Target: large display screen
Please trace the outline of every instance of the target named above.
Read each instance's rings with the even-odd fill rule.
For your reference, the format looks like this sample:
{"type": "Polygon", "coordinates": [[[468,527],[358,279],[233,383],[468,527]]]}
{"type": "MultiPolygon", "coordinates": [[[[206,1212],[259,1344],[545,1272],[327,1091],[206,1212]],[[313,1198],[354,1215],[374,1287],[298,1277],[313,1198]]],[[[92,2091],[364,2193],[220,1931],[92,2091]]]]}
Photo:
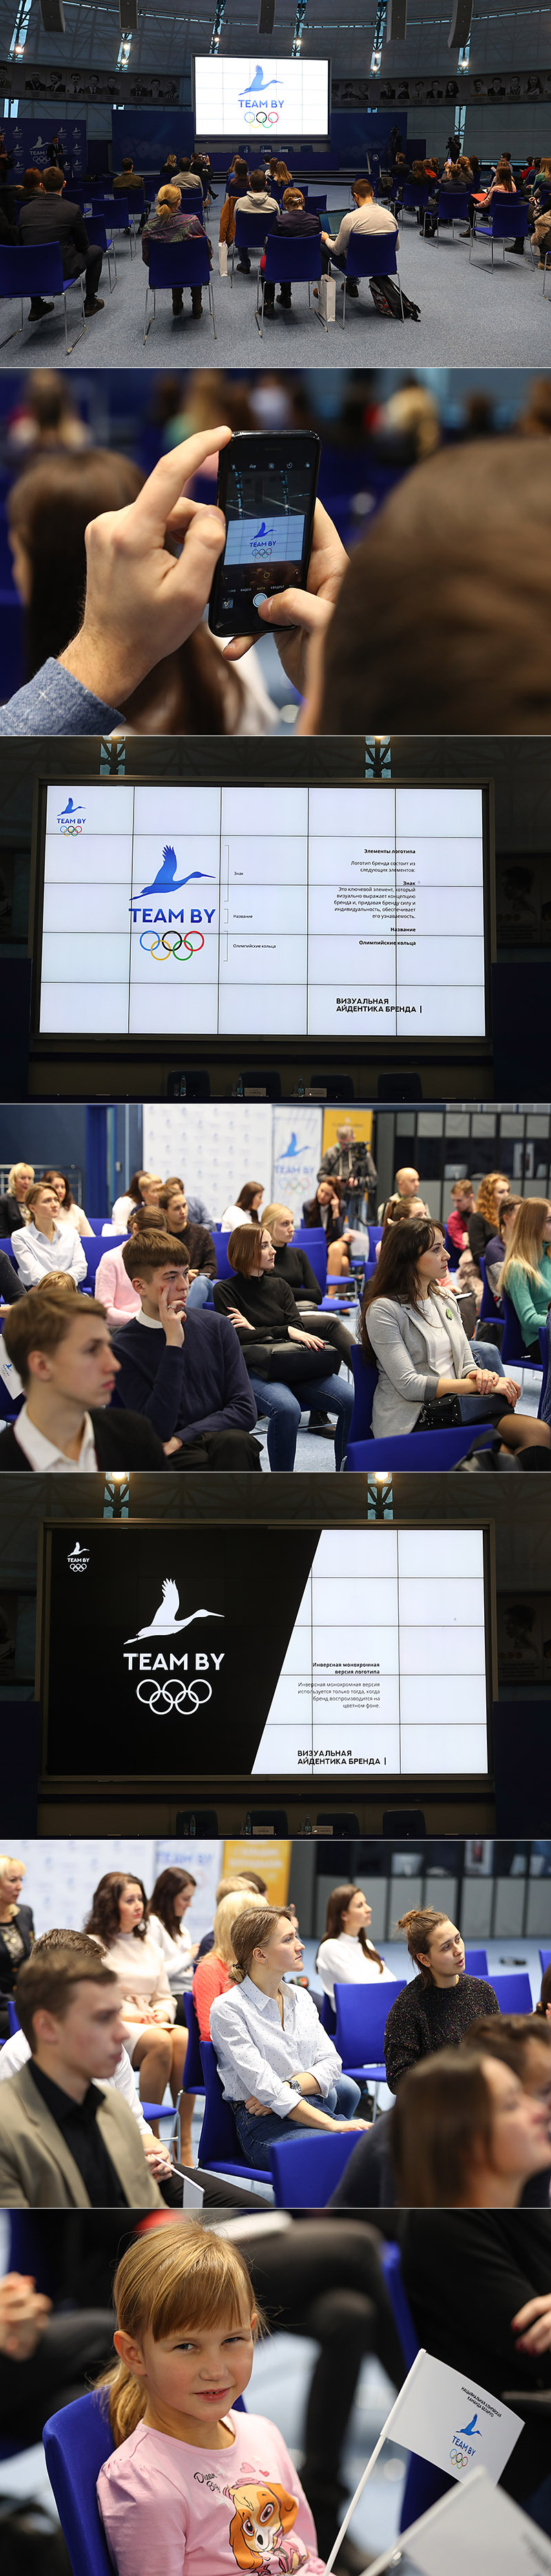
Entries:
{"type": "Polygon", "coordinates": [[[329,128],[329,60],[306,61],[261,56],[256,52],[249,57],[221,56],[194,57],[195,134],[198,141],[227,140],[234,146],[249,137],[272,152],[281,138],[327,139],[329,128]]]}
{"type": "Polygon", "coordinates": [[[303,1526],[83,1524],[75,1517],[69,1526],[52,1525],[47,1533],[42,1687],[47,1707],[47,1769],[52,1772],[185,1775],[280,1777],[482,1777],[489,1772],[484,1530],[376,1525],[339,1529],[303,1526]],[[65,1676],[79,1668],[79,1725],[76,1731],[65,1676]]]}
{"type": "Polygon", "coordinates": [[[138,785],[110,781],[46,789],[38,1022],[42,1033],[116,1034],[346,1038],[478,1039],[486,1035],[483,792],[480,787],[138,785]]]}

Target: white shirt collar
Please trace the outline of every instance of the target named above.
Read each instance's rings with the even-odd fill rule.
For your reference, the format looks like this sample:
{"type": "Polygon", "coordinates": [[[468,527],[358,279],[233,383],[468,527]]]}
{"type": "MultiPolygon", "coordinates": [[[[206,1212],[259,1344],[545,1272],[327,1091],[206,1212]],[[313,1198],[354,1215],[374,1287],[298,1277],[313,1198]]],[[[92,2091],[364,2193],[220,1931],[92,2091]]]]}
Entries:
{"type": "Polygon", "coordinates": [[[15,1436],[31,1468],[39,1472],[51,1471],[78,1472],[96,1471],[98,1464],[94,1440],[93,1427],[89,1413],[85,1412],[83,1419],[83,1430],[80,1452],[77,1460],[71,1458],[44,1435],[31,1420],[25,1403],[13,1426],[15,1436]]]}
{"type": "Polygon", "coordinates": [[[247,1993],[254,2002],[255,2006],[262,2012],[270,2006],[277,2005],[277,1996],[270,1996],[262,1990],[250,1976],[246,1976],[235,1989],[237,1993],[241,1991],[247,1993]]]}
{"type": "Polygon", "coordinates": [[[29,1229],[31,1240],[35,1235],[40,1242],[47,1242],[51,1250],[53,1242],[61,1239],[62,1229],[58,1221],[54,1221],[53,1237],[49,1238],[42,1230],[38,1228],[33,1220],[31,1220],[29,1229]]]}
{"type": "Polygon", "coordinates": [[[140,1307],[139,1312],[132,1320],[142,1325],[146,1328],[162,1332],[163,1328],[159,1317],[155,1318],[147,1316],[140,1307]]]}

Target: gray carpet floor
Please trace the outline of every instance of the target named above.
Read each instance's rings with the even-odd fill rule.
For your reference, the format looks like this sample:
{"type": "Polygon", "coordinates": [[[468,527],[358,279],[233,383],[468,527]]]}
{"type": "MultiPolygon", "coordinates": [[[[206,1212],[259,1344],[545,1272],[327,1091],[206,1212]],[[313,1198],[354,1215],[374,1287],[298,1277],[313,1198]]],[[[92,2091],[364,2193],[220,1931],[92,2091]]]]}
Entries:
{"type": "MultiPolygon", "coordinates": [[[[284,313],[278,304],[261,337],[255,324],[255,277],[236,274],[233,287],[218,276],[217,222],[211,224],[216,340],[206,304],[201,320],[192,320],[189,294],[182,317],[173,319],[169,293],[158,294],[156,319],[143,346],[146,273],[140,251],[131,259],[129,242],[121,238],[117,253],[118,282],[110,295],[105,258],[100,292],[105,295],[105,311],[91,319],[66,362],[61,304],[45,322],[25,325],[19,335],[20,307],[10,302],[2,306],[0,363],[13,367],[51,364],[77,368],[143,365],[147,370],[177,366],[297,368],[400,364],[407,368],[429,365],[548,368],[551,354],[551,288],[533,264],[528,243],[523,257],[505,257],[497,247],[493,274],[487,244],[479,244],[470,265],[468,243],[458,237],[423,243],[412,220],[402,221],[399,267],[403,291],[421,306],[419,322],[378,318],[365,280],[358,303],[348,298],[344,332],[341,323],[342,298],[337,290],[337,320],[324,332],[315,305],[308,315],[306,286],[294,287],[292,309],[284,313]]],[[[76,297],[71,296],[69,307],[75,333],[78,327],[76,297]]]]}

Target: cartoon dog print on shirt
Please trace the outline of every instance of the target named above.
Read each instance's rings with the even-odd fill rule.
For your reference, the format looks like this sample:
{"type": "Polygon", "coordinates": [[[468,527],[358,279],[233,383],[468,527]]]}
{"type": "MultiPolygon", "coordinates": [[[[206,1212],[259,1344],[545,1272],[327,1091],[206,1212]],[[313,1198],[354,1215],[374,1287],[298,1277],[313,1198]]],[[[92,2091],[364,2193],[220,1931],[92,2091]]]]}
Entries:
{"type": "Polygon", "coordinates": [[[261,2571],[271,2571],[273,2576],[293,2576],[308,2564],[308,2553],[300,2543],[286,2543],[286,2536],[292,2529],[297,2515],[297,2500],[277,2484],[240,2483],[228,2490],[235,2508],[230,2526],[229,2537],[237,2567],[249,2576],[261,2576],[261,2571]]]}

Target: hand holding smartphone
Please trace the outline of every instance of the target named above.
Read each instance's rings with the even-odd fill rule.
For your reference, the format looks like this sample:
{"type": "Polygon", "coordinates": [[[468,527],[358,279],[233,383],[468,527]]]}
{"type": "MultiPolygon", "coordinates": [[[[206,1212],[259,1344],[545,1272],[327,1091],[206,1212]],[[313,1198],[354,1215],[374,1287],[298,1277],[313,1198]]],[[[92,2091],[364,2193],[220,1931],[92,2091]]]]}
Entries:
{"type": "Polygon", "coordinates": [[[315,432],[240,432],[220,454],[216,505],[224,512],[227,531],[224,552],[217,565],[210,594],[209,627],[218,636],[257,636],[266,631],[254,599],[272,597],[291,588],[305,588],[310,556],[321,445],[315,432]]]}

